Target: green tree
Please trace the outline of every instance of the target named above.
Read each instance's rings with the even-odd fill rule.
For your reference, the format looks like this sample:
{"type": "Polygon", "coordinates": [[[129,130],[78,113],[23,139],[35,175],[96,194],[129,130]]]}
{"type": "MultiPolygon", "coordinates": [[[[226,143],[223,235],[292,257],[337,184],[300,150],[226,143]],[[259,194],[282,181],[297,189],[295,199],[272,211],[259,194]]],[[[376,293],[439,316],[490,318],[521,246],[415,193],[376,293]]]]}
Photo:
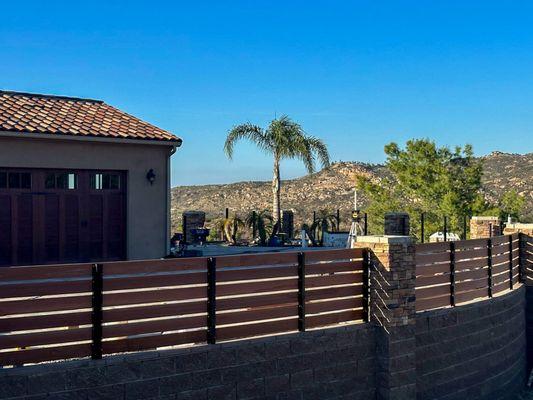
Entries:
{"type": "Polygon", "coordinates": [[[482,163],[474,157],[472,146],[467,144],[462,148],[458,146],[451,150],[447,147],[437,147],[434,141],[427,139],[408,140],[403,150],[395,142],[385,146],[386,166],[391,175],[377,182],[367,177],[358,177],[357,185],[371,201],[368,210],[371,226],[383,227],[384,212],[395,211],[404,211],[410,213],[414,236],[420,237],[420,229],[419,214],[425,213],[425,231],[429,233],[442,229],[444,215],[448,217],[450,230],[459,230],[464,217],[472,214],[474,204],[479,203],[479,191],[481,187],[482,163]]]}
{"type": "Polygon", "coordinates": [[[329,165],[329,154],[326,146],[320,139],[305,134],[301,126],[285,115],[277,119],[272,120],[266,130],[248,123],[239,125],[230,130],[225,141],[224,150],[228,158],[232,159],[235,144],[238,140],[245,139],[254,143],[263,151],[273,156],[273,168],[272,191],[273,196],[272,209],[272,214],[275,225],[274,232],[279,226],[281,217],[280,198],[281,185],[280,170],[280,162],[284,159],[298,159],[302,160],[308,172],[312,174],[315,170],[315,160],[318,159],[324,167],[329,165]]]}
{"type": "Polygon", "coordinates": [[[510,190],[505,192],[500,201],[500,217],[503,219],[510,215],[513,219],[518,219],[521,217],[525,204],[525,198],[518,193],[514,188],[510,190]]]}
{"type": "MultiPolygon", "coordinates": [[[[267,244],[268,237],[272,232],[272,223],[273,219],[271,215],[268,210],[264,210],[259,212],[250,212],[247,216],[245,220],[245,224],[251,229],[255,226],[259,239],[261,247],[267,244]]],[[[254,236],[251,240],[255,240],[254,236]]]]}

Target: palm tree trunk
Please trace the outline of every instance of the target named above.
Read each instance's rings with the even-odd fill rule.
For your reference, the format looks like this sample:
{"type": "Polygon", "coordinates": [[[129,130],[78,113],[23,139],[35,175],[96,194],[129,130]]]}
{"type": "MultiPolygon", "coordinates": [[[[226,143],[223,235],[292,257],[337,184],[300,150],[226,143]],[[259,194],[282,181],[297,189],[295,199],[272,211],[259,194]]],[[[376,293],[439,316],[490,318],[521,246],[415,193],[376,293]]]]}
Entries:
{"type": "Polygon", "coordinates": [[[274,224],[278,223],[279,225],[281,219],[280,198],[280,190],[281,186],[280,179],[280,171],[279,160],[277,156],[275,156],[274,163],[273,178],[272,182],[273,202],[273,214],[274,224]]]}

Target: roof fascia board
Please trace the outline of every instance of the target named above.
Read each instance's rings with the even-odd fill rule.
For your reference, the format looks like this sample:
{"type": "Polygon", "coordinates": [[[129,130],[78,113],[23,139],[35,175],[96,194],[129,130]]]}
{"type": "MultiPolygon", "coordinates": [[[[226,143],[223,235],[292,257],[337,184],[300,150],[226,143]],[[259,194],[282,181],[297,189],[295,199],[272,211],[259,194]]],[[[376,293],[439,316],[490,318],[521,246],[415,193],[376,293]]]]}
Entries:
{"type": "Polygon", "coordinates": [[[182,143],[182,139],[174,140],[126,139],[124,138],[111,138],[91,136],[77,136],[69,135],[47,134],[24,132],[16,132],[0,131],[0,137],[11,137],[16,138],[37,139],[52,140],[75,141],[83,141],[109,143],[134,144],[143,145],[159,145],[176,147],[180,147],[182,143]]]}

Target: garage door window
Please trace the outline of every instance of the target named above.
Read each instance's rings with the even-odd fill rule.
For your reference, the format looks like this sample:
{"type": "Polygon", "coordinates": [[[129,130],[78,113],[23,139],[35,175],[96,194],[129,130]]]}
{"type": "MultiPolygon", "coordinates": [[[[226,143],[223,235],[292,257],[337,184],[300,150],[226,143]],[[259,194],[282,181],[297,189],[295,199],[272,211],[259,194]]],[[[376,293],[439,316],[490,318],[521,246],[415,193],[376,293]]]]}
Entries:
{"type": "Polygon", "coordinates": [[[72,190],[77,189],[78,183],[77,174],[73,173],[50,173],[46,175],[45,181],[45,185],[46,189],[63,189],[72,190]]]}
{"type": "Polygon", "coordinates": [[[19,172],[0,172],[0,188],[19,189],[31,189],[32,180],[31,177],[31,173],[19,172]]]}
{"type": "Polygon", "coordinates": [[[113,190],[120,189],[120,175],[116,174],[111,174],[103,173],[105,174],[97,173],[92,175],[91,176],[91,189],[100,190],[113,190]]]}

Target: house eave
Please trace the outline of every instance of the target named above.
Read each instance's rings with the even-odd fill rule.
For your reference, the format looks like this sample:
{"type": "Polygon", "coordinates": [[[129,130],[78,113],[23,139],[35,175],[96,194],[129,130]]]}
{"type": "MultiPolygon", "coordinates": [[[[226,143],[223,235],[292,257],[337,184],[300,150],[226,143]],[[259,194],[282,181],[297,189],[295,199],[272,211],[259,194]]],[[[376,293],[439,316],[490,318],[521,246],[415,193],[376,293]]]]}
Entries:
{"type": "Polygon", "coordinates": [[[25,132],[18,132],[0,131],[0,137],[5,137],[21,139],[51,140],[93,142],[123,144],[152,145],[176,147],[181,147],[182,141],[179,137],[175,140],[160,140],[144,139],[122,138],[115,138],[92,136],[82,136],[68,135],[48,134],[25,132]]]}

